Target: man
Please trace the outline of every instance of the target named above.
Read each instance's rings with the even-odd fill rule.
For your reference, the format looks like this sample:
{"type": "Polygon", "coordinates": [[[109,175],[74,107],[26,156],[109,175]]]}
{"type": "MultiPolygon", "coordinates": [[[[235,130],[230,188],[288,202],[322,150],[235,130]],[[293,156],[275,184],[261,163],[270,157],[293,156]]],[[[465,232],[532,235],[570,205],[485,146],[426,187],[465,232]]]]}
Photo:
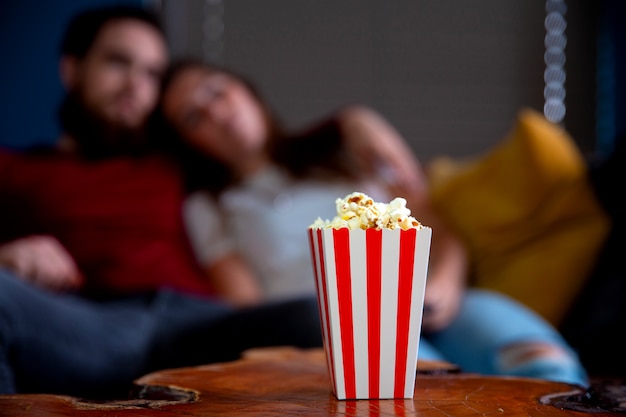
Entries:
{"type": "MultiPolygon", "coordinates": [[[[167,62],[165,42],[157,19],[144,10],[125,7],[113,7],[90,11],[77,16],[70,24],[62,41],[60,71],[68,93],[59,113],[64,131],[57,149],[20,154],[0,151],[0,348],[0,393],[27,392],[47,392],[92,397],[111,397],[126,394],[132,380],[151,370],[234,359],[246,348],[271,345],[320,346],[321,341],[316,301],[310,299],[238,310],[210,299],[211,289],[191,254],[181,217],[183,193],[179,171],[165,156],[149,150],[146,139],[146,121],[158,98],[160,76],[167,62]]],[[[209,273],[232,272],[227,261],[219,260],[209,273]]]]}

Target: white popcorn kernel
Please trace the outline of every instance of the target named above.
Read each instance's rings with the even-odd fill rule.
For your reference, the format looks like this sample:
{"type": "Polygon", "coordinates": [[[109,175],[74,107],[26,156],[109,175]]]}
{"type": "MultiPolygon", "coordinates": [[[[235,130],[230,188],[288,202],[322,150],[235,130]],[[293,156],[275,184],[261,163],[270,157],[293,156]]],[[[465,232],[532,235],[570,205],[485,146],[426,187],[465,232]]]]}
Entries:
{"type": "Polygon", "coordinates": [[[397,197],[387,204],[380,202],[375,202],[372,198],[365,194],[360,192],[353,192],[342,199],[339,198],[335,200],[337,215],[334,219],[328,220],[316,219],[310,228],[332,228],[367,229],[372,228],[381,229],[385,228],[392,229],[400,228],[404,230],[412,228],[422,228],[421,223],[411,216],[410,208],[406,207],[407,200],[401,197],[397,197]]]}

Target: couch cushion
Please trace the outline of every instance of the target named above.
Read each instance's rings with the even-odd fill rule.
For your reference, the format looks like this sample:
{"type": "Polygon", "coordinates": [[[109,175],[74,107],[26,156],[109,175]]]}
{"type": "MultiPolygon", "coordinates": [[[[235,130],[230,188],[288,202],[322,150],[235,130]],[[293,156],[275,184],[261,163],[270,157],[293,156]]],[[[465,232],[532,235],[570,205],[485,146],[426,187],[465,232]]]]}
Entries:
{"type": "Polygon", "coordinates": [[[435,205],[454,229],[462,236],[469,248],[472,267],[472,283],[479,287],[495,289],[510,295],[526,304],[557,326],[586,279],[609,229],[609,220],[598,204],[588,181],[585,162],[577,146],[566,132],[533,110],[524,109],[519,115],[515,126],[504,140],[486,153],[467,160],[455,160],[443,157],[433,161],[429,171],[432,197],[435,205]]]}

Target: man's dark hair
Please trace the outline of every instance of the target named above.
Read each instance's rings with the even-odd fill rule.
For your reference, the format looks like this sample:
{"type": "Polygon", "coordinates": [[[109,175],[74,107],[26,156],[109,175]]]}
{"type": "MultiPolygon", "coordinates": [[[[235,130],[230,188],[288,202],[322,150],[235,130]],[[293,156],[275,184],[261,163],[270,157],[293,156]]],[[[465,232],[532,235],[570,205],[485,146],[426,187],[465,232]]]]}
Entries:
{"type": "Polygon", "coordinates": [[[158,15],[150,10],[138,6],[122,5],[112,5],[88,10],[78,14],[71,19],[61,41],[60,50],[61,55],[65,55],[74,56],[78,58],[83,58],[88,52],[103,26],[112,21],[120,19],[134,19],[145,23],[151,26],[159,33],[163,35],[164,31],[158,15]]]}
{"type": "MultiPolygon", "coordinates": [[[[145,128],[136,129],[113,125],[103,120],[86,106],[78,91],[68,91],[59,109],[58,115],[62,129],[72,137],[76,142],[82,155],[89,158],[97,159],[119,154],[134,154],[144,152],[145,128]]],[[[78,14],[70,21],[61,42],[60,48],[61,56],[70,56],[79,59],[86,57],[103,28],[107,23],[120,20],[131,20],[148,25],[164,38],[164,32],[157,14],[149,10],[138,6],[122,5],[113,5],[88,10],[78,14]]]]}

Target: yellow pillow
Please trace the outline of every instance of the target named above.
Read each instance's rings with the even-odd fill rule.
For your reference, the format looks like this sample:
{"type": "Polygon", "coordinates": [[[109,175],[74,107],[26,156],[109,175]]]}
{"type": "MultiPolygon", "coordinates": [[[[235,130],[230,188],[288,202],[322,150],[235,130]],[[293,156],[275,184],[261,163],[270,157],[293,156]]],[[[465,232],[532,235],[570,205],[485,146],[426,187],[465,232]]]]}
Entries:
{"type": "Polygon", "coordinates": [[[557,326],[586,280],[609,229],[609,220],[597,202],[587,178],[585,163],[576,145],[566,132],[533,110],[526,109],[520,112],[516,126],[503,141],[485,154],[470,160],[463,161],[442,157],[433,161],[429,170],[433,202],[453,228],[460,234],[468,246],[472,267],[471,284],[500,291],[523,302],[557,326]]]}

